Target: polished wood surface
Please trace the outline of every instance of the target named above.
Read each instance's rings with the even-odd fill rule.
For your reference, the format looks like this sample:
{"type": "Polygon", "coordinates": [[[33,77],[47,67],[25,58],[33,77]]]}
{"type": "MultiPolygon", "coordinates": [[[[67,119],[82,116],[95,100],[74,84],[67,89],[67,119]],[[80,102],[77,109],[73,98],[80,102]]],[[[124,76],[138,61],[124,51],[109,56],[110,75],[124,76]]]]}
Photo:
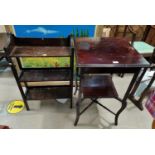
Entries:
{"type": "Polygon", "coordinates": [[[50,87],[30,87],[27,93],[26,99],[27,98],[29,100],[46,100],[56,98],[70,98],[70,86],[52,86],[54,87],[48,86],[50,87]]]}
{"type": "Polygon", "coordinates": [[[25,70],[23,71],[19,80],[21,82],[35,82],[50,81],[68,81],[70,80],[71,72],[69,69],[52,69],[54,70],[48,69],[27,69],[29,70],[25,70]]]}
{"type": "Polygon", "coordinates": [[[83,96],[87,98],[87,97],[94,98],[101,98],[99,97],[109,98],[118,97],[118,95],[113,83],[112,78],[110,75],[86,75],[82,78],[81,83],[81,85],[83,96]]]}
{"type": "Polygon", "coordinates": [[[48,57],[53,56],[51,57],[56,56],[69,56],[71,52],[71,49],[68,47],[59,47],[43,46],[14,46],[14,47],[10,55],[10,56],[15,57],[15,56],[18,57],[48,57]]]}
{"type": "Polygon", "coordinates": [[[141,55],[131,46],[127,40],[120,38],[76,38],[75,41],[76,52],[77,64],[78,67],[137,67],[135,68],[140,67],[138,68],[144,67],[148,67],[149,65],[149,63],[144,59],[142,55],[141,55]]]}

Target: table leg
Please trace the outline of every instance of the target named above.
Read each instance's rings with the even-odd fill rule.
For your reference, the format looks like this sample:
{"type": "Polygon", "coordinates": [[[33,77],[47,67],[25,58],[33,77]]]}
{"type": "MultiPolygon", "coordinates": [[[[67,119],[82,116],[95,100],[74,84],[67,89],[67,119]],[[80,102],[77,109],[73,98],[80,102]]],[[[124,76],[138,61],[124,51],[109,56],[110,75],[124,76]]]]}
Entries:
{"type": "Polygon", "coordinates": [[[19,80],[18,79],[18,73],[16,71],[15,67],[16,67],[13,63],[12,59],[10,60],[12,64],[11,68],[13,73],[15,77],[16,82],[22,96],[25,106],[28,111],[30,110],[29,106],[27,102],[26,97],[23,90],[19,80]]]}
{"type": "Polygon", "coordinates": [[[140,84],[142,79],[144,76],[146,72],[147,68],[144,68],[142,72],[137,81],[136,81],[134,86],[130,94],[131,97],[133,97],[136,91],[140,84]]]}
{"type": "Polygon", "coordinates": [[[73,104],[73,98],[71,93],[70,102],[70,107],[72,110],[73,104]]]}
{"type": "Polygon", "coordinates": [[[142,93],[138,101],[140,103],[142,103],[143,100],[146,95],[151,87],[155,79],[155,72],[152,78],[149,83],[145,89],[142,93]]]}
{"type": "Polygon", "coordinates": [[[126,92],[124,96],[122,101],[122,105],[118,112],[116,113],[115,120],[115,125],[119,124],[118,123],[118,118],[121,112],[126,108],[127,104],[126,99],[127,101],[127,99],[134,84],[136,79],[137,79],[137,78],[139,74],[140,70],[139,71],[135,73],[132,79],[126,92]]]}
{"type": "Polygon", "coordinates": [[[74,95],[77,93],[78,89],[78,81],[77,77],[79,77],[79,73],[78,75],[79,70],[77,66],[76,71],[75,84],[75,88],[74,95]]]}
{"type": "Polygon", "coordinates": [[[79,98],[76,104],[76,118],[74,124],[74,126],[76,126],[79,120],[80,114],[80,104],[81,100],[79,98]]]}
{"type": "Polygon", "coordinates": [[[152,125],[152,129],[155,129],[155,120],[153,120],[152,125]]]}
{"type": "MultiPolygon", "coordinates": [[[[78,99],[76,105],[76,118],[74,124],[74,126],[76,126],[79,120],[80,114],[80,105],[81,99],[82,93],[81,95],[82,91],[81,93],[81,87],[79,85],[79,90],[78,99]]],[[[80,80],[80,85],[81,83],[81,78],[80,80]]]]}
{"type": "Polygon", "coordinates": [[[128,97],[137,107],[138,108],[141,110],[143,110],[143,107],[141,103],[142,99],[142,98],[138,100],[135,99],[134,95],[141,82],[141,81],[145,74],[147,70],[147,68],[145,68],[139,77],[134,86],[130,94],[129,93],[129,97],[128,97]]]}

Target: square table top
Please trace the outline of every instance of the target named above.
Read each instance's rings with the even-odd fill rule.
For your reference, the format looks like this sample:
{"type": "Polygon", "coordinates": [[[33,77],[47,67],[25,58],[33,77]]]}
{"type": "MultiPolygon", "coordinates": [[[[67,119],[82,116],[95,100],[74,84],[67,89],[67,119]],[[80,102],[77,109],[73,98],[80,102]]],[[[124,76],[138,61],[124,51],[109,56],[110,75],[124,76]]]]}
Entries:
{"type": "Polygon", "coordinates": [[[77,66],[80,67],[137,67],[147,67],[150,65],[149,64],[144,57],[137,52],[130,44],[126,39],[118,38],[111,38],[113,37],[105,38],[89,38],[85,37],[87,38],[76,38],[75,41],[75,50],[77,62],[77,66]]]}

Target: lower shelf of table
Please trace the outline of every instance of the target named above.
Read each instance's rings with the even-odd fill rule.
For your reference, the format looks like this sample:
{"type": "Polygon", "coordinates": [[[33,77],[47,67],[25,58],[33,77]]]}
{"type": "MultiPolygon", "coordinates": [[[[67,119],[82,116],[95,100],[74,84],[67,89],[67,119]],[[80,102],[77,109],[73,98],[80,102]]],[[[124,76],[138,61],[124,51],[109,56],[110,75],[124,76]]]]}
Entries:
{"type": "Polygon", "coordinates": [[[67,86],[56,86],[50,87],[50,86],[48,87],[29,87],[26,95],[27,100],[46,100],[56,98],[69,98],[71,97],[72,91],[71,87],[67,86]]]}
{"type": "Polygon", "coordinates": [[[112,77],[109,75],[88,75],[84,76],[84,77],[81,82],[82,93],[85,98],[114,98],[118,97],[118,94],[115,88],[114,84],[112,80],[112,77]]]}

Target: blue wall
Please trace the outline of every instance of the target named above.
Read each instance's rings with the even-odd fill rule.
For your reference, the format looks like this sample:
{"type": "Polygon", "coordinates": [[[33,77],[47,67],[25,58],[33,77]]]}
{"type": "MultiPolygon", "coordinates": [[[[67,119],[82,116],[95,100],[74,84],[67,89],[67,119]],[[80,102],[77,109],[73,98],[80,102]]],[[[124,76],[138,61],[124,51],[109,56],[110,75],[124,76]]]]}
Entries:
{"type": "Polygon", "coordinates": [[[17,37],[33,37],[42,38],[59,37],[67,37],[69,34],[74,33],[76,36],[78,32],[79,35],[84,34],[90,36],[88,37],[93,37],[94,35],[95,29],[95,25],[14,25],[14,27],[16,34],[17,37]]]}

